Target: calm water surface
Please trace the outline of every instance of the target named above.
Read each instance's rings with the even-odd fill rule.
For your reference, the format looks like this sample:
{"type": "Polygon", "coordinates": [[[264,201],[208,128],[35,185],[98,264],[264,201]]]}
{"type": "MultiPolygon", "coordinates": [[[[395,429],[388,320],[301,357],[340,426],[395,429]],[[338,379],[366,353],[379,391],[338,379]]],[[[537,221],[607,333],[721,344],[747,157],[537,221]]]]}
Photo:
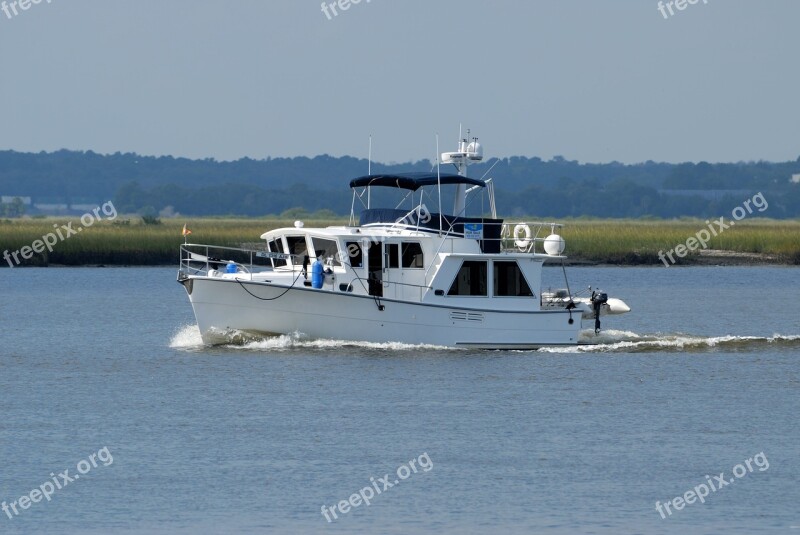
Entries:
{"type": "MultiPolygon", "coordinates": [[[[172,268],[0,270],[0,408],[0,501],[15,502],[19,514],[0,512],[0,533],[558,533],[800,533],[800,362],[800,270],[789,268],[672,268],[572,268],[571,286],[597,285],[628,302],[634,312],[605,323],[598,347],[531,352],[496,352],[306,341],[296,337],[254,342],[243,346],[207,348],[200,345],[189,304],[172,268]],[[734,482],[663,518],[655,508],[722,474],[734,482]],[[321,512],[373,483],[383,491],[329,524],[321,512]],[[72,480],[45,500],[31,490],[44,488],[66,470],[72,480]],[[23,510],[20,497],[40,498],[23,510]],[[415,459],[416,473],[405,469],[397,469],[415,459]],[[387,474],[391,489],[376,482],[387,474]]],[[[550,269],[545,276],[559,286],[560,270],[550,269]]]]}

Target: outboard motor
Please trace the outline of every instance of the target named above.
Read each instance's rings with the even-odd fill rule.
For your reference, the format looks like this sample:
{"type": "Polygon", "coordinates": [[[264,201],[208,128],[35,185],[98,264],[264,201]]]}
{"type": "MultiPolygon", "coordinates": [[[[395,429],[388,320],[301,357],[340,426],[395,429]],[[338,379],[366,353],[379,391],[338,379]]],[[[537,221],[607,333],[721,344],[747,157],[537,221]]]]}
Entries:
{"type": "Polygon", "coordinates": [[[601,326],[600,319],[600,311],[602,306],[608,302],[608,296],[606,293],[593,291],[591,297],[591,301],[595,316],[595,333],[599,334],[601,326]]]}

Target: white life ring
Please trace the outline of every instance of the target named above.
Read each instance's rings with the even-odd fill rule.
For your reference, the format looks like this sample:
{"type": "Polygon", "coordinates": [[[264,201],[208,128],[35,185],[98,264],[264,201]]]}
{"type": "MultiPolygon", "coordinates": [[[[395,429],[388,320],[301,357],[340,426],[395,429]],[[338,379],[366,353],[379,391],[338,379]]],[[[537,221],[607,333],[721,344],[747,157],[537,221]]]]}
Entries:
{"type": "Polygon", "coordinates": [[[515,245],[521,250],[527,250],[531,243],[531,230],[529,226],[525,224],[517,224],[514,228],[513,232],[513,236],[515,241],[515,245]]]}

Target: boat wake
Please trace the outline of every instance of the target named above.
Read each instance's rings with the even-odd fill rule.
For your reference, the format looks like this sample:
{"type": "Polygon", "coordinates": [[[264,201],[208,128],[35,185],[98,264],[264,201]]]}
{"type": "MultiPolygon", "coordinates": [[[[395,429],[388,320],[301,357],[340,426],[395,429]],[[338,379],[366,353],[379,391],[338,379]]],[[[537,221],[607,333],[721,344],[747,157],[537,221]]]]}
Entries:
{"type": "MultiPolygon", "coordinates": [[[[537,351],[548,353],[631,353],[654,352],[683,352],[752,351],[760,348],[777,347],[800,350],[800,335],[785,335],[775,334],[770,337],[742,336],[728,336],[707,337],[685,334],[638,334],[630,331],[608,330],[596,335],[592,330],[584,330],[581,334],[580,345],[567,347],[545,347],[537,351]]],[[[342,349],[357,349],[395,351],[467,351],[430,345],[419,345],[394,342],[381,343],[358,342],[335,340],[311,339],[301,334],[264,337],[240,331],[221,332],[222,343],[211,347],[203,343],[198,326],[193,324],[181,327],[172,337],[169,347],[187,351],[197,351],[211,348],[246,351],[271,351],[275,352],[301,349],[332,351],[342,349]]]]}
{"type": "Polygon", "coordinates": [[[312,339],[300,333],[277,336],[260,336],[241,331],[232,331],[216,334],[221,340],[220,344],[210,346],[203,343],[198,325],[185,325],[171,338],[170,347],[174,349],[191,350],[198,350],[211,347],[238,350],[261,351],[282,351],[299,349],[320,350],[333,350],[351,348],[357,348],[371,350],[386,350],[390,351],[413,350],[460,351],[440,346],[421,344],[410,344],[395,342],[379,343],[318,339],[312,339]]]}
{"type": "Polygon", "coordinates": [[[196,324],[189,324],[182,327],[173,335],[170,341],[169,347],[175,349],[182,349],[187,350],[196,349],[204,347],[199,328],[196,324]]]}
{"type": "Polygon", "coordinates": [[[787,335],[775,334],[771,337],[743,336],[730,335],[709,337],[680,333],[642,335],[628,331],[608,330],[596,335],[592,330],[585,330],[581,332],[580,346],[541,348],[539,352],[562,353],[610,352],[626,353],[647,352],[676,352],[691,351],[695,352],[736,351],[750,351],[766,347],[800,348],[800,335],[787,335]]]}

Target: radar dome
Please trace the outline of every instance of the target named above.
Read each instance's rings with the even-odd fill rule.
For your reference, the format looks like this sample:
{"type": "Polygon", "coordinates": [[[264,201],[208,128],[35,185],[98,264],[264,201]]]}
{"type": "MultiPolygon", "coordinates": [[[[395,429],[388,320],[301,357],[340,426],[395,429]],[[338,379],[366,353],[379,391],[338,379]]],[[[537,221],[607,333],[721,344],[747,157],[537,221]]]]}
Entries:
{"type": "Polygon", "coordinates": [[[564,252],[565,248],[565,241],[560,235],[556,234],[550,234],[544,241],[544,249],[547,254],[552,256],[556,256],[560,255],[564,252]]]}
{"type": "Polygon", "coordinates": [[[484,155],[482,145],[476,141],[473,141],[468,144],[466,152],[468,153],[470,158],[476,160],[482,160],[484,155]]]}

